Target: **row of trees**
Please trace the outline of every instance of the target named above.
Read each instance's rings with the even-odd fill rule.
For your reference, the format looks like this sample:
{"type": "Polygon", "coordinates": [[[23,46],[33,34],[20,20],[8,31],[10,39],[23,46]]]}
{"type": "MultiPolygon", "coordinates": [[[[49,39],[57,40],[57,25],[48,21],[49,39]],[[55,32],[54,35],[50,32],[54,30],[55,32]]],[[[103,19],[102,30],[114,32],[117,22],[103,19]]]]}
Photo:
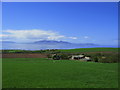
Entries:
{"type": "Polygon", "coordinates": [[[48,49],[46,50],[2,50],[2,53],[49,53],[47,54],[57,53],[59,51],[55,49],[49,49],[51,50],[48,49]]]}

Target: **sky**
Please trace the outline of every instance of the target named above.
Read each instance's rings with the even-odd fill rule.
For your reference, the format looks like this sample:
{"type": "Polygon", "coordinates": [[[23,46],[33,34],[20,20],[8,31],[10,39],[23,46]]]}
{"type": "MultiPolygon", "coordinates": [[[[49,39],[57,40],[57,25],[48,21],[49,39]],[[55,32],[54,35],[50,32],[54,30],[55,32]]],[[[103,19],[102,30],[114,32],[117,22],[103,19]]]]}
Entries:
{"type": "Polygon", "coordinates": [[[5,41],[26,42],[31,42],[43,40],[51,40],[66,41],[76,43],[92,43],[104,45],[117,45],[118,41],[118,3],[116,2],[3,2],[2,5],[2,33],[0,36],[4,42],[5,41]]]}

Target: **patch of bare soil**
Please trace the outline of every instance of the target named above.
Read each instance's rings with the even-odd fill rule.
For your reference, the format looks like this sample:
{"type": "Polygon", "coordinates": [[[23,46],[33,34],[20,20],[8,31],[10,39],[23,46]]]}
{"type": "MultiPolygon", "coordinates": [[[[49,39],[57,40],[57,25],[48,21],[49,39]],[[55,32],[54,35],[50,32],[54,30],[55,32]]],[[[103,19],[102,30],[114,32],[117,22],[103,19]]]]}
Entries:
{"type": "Polygon", "coordinates": [[[33,54],[22,54],[24,53],[18,54],[11,53],[9,54],[2,54],[2,58],[47,58],[47,55],[45,54],[35,54],[37,53],[33,54]]]}
{"type": "MultiPolygon", "coordinates": [[[[4,54],[0,55],[1,56],[3,57],[1,58],[47,58],[47,54],[33,53],[34,54],[22,53],[10,53],[8,54],[4,54]]],[[[105,54],[103,53],[108,54],[106,53],[111,54],[118,54],[118,52],[113,52],[107,51],[104,51],[100,52],[84,52],[84,54],[91,54],[100,53],[105,54]]]]}

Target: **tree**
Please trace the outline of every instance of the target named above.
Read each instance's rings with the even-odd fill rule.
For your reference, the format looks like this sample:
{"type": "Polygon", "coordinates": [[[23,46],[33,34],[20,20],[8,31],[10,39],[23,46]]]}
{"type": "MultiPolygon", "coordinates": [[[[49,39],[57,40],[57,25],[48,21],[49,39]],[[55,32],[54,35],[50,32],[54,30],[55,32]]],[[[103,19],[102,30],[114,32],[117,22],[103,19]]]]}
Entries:
{"type": "Polygon", "coordinates": [[[58,55],[54,55],[53,58],[55,60],[60,60],[60,56],[58,55]]]}

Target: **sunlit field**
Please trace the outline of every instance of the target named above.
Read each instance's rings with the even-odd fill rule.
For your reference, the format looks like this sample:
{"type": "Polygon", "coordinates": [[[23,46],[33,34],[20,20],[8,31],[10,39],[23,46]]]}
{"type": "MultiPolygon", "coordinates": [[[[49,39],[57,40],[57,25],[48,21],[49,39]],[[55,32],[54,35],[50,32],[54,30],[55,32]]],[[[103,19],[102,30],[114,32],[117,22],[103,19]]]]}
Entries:
{"type": "Polygon", "coordinates": [[[46,58],[3,58],[3,80],[2,82],[3,88],[116,88],[118,87],[118,83],[117,68],[118,67],[117,63],[103,63],[87,62],[83,62],[75,60],[50,60],[46,58]]]}

